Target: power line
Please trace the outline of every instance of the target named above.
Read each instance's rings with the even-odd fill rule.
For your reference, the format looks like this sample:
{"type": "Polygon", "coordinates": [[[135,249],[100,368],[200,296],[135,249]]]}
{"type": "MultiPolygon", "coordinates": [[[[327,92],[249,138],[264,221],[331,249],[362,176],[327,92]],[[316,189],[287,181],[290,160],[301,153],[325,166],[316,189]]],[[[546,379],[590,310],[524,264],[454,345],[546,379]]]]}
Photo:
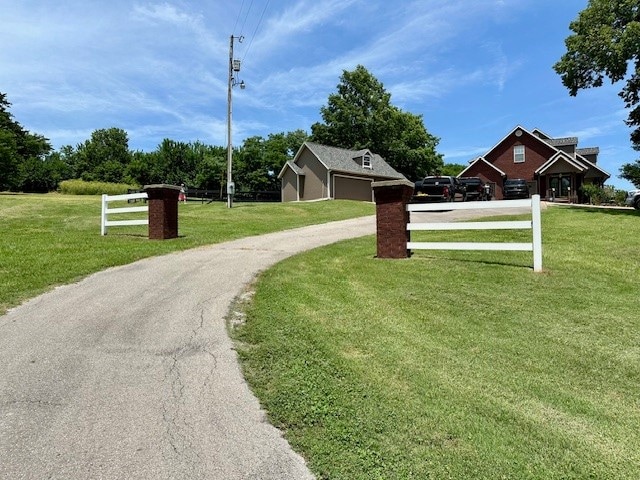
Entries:
{"type": "Polygon", "coordinates": [[[244,59],[245,59],[251,47],[253,40],[255,37],[261,24],[267,9],[269,5],[270,0],[267,0],[258,23],[255,29],[242,58],[242,62],[244,63],[244,59]]]}
{"type": "Polygon", "coordinates": [[[240,35],[241,37],[244,31],[244,27],[246,23],[246,21],[252,8],[253,2],[255,0],[251,0],[251,2],[249,6],[243,22],[240,32],[240,35]]]}
{"type": "Polygon", "coordinates": [[[244,0],[243,0],[237,17],[233,28],[232,33],[235,33],[236,28],[241,15],[242,15],[242,13],[244,5],[244,0]]]}

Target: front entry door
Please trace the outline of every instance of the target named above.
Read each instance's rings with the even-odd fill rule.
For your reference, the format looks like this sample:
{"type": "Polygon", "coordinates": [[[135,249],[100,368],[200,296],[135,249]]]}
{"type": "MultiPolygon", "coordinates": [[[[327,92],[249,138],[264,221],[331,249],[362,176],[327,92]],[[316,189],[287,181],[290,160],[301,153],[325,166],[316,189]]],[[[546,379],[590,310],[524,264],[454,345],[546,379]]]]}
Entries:
{"type": "Polygon", "coordinates": [[[550,182],[550,188],[555,190],[555,197],[568,197],[571,185],[571,180],[569,176],[558,175],[551,177],[550,182]]]}

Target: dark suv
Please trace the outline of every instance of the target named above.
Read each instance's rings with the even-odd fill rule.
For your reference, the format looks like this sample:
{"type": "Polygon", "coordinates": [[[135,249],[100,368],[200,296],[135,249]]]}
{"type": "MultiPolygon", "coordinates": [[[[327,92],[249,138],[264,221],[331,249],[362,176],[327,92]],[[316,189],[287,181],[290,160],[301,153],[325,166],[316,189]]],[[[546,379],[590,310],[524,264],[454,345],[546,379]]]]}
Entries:
{"type": "Polygon", "coordinates": [[[529,188],[526,180],[522,179],[508,179],[504,181],[503,191],[503,195],[504,199],[525,198],[529,198],[529,188]]]}

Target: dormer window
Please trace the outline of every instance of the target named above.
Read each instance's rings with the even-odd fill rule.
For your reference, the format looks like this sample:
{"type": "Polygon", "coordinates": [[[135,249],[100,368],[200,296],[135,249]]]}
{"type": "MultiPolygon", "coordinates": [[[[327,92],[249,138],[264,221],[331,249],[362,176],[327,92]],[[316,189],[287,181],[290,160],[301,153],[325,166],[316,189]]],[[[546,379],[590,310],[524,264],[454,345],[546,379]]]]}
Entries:
{"type": "Polygon", "coordinates": [[[525,161],[525,149],[524,145],[517,145],[513,147],[513,155],[514,163],[524,163],[525,161]]]}
{"type": "Polygon", "coordinates": [[[371,169],[372,168],[371,161],[371,156],[368,154],[364,154],[362,158],[362,164],[363,168],[367,168],[371,169]]]}

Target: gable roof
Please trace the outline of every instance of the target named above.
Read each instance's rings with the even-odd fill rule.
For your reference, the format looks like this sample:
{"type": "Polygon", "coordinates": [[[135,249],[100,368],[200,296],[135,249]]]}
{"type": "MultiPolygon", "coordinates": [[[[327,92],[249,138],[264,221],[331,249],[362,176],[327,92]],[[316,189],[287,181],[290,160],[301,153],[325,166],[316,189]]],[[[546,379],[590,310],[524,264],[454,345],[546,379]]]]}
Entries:
{"type": "Polygon", "coordinates": [[[282,170],[283,172],[286,167],[291,168],[291,169],[295,174],[300,175],[305,175],[305,172],[296,164],[292,161],[290,160],[286,162],[286,163],[282,170]]]}
{"type": "Polygon", "coordinates": [[[295,164],[306,147],[328,171],[346,173],[393,179],[405,179],[405,176],[393,169],[380,155],[372,153],[369,149],[355,150],[351,150],[328,146],[312,142],[305,142],[300,148],[292,161],[287,162],[280,173],[279,178],[283,175],[284,170],[288,167],[294,169],[293,164],[298,170],[302,170],[295,164]],[[360,160],[365,154],[371,155],[371,168],[363,166],[360,160]]]}
{"type": "Polygon", "coordinates": [[[557,163],[562,161],[570,165],[574,168],[579,172],[583,172],[589,169],[589,167],[585,165],[577,159],[575,159],[570,155],[564,152],[560,151],[555,154],[534,172],[536,174],[543,174],[553,166],[557,163]]]}
{"type": "MultiPolygon", "coordinates": [[[[497,143],[493,147],[487,151],[483,157],[487,156],[505,141],[515,132],[518,137],[525,134],[546,147],[557,151],[558,149],[550,144],[547,139],[543,139],[519,125],[517,125],[497,143]],[[519,136],[516,132],[519,131],[518,130],[522,132],[519,136]]],[[[542,134],[543,133],[536,129],[537,132],[542,134]]]]}
{"type": "Polygon", "coordinates": [[[572,145],[577,145],[578,141],[578,137],[573,136],[573,137],[554,138],[542,131],[538,128],[534,128],[531,133],[554,147],[572,145]]]}
{"type": "Polygon", "coordinates": [[[559,161],[563,161],[572,166],[578,171],[581,172],[598,171],[608,178],[610,177],[610,174],[592,162],[580,155],[576,155],[575,158],[563,152],[558,152],[551,157],[550,159],[537,169],[534,173],[539,174],[543,174],[555,164],[559,161]]]}
{"type": "Polygon", "coordinates": [[[552,139],[551,138],[551,136],[550,136],[544,132],[537,128],[534,128],[532,131],[533,134],[544,140],[552,139]]]}
{"type": "Polygon", "coordinates": [[[470,162],[469,166],[464,169],[463,171],[458,174],[458,178],[464,176],[464,173],[477,163],[479,162],[483,162],[484,163],[495,170],[502,176],[506,177],[506,173],[501,170],[481,156],[470,162]]]}
{"type": "Polygon", "coordinates": [[[576,148],[576,153],[583,156],[586,155],[595,155],[599,154],[600,150],[599,147],[585,147],[583,148],[576,148]]]}
{"type": "MultiPolygon", "coordinates": [[[[517,125],[484,155],[486,156],[494,150],[518,130],[522,130],[521,131],[542,144],[552,149],[554,152],[551,158],[535,171],[536,174],[544,172],[560,159],[565,160],[579,171],[583,172],[595,170],[600,172],[609,179],[610,174],[599,167],[594,163],[586,159],[583,155],[599,154],[599,147],[593,147],[580,149],[576,148],[576,153],[575,158],[559,149],[560,146],[573,145],[577,145],[578,141],[577,137],[552,138],[537,128],[530,132],[521,126],[517,125]],[[559,158],[558,154],[564,154],[559,158]]],[[[472,166],[470,165],[465,171],[472,166]]],[[[486,162],[490,165],[492,163],[486,162]]]]}
{"type": "MultiPolygon", "coordinates": [[[[578,159],[583,163],[587,165],[590,169],[596,170],[602,173],[609,179],[611,175],[606,171],[599,167],[598,165],[582,156],[582,155],[586,154],[584,152],[581,156],[581,154],[577,154],[576,157],[578,159]]],[[[599,147],[594,147],[589,149],[585,148],[584,150],[594,150],[594,149],[599,151],[599,147]]]]}
{"type": "Polygon", "coordinates": [[[577,145],[578,141],[578,137],[565,137],[563,138],[553,138],[545,139],[546,142],[555,147],[573,145],[577,145]]]}

